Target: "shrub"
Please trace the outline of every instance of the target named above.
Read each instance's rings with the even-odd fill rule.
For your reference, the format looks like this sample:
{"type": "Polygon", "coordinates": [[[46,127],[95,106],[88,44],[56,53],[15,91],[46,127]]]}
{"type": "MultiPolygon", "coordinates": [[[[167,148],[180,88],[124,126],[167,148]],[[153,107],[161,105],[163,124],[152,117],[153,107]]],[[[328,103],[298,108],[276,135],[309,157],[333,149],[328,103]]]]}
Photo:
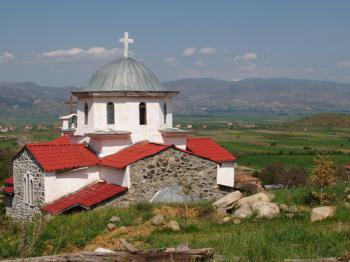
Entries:
{"type": "Polygon", "coordinates": [[[294,166],[289,168],[288,168],[285,173],[280,176],[278,180],[279,182],[279,184],[282,184],[286,187],[284,188],[293,187],[304,185],[307,183],[308,174],[307,170],[303,167],[294,166]]]}
{"type": "Polygon", "coordinates": [[[285,170],[285,167],[283,163],[277,162],[276,163],[272,163],[267,165],[258,175],[258,177],[262,182],[264,184],[278,184],[279,182],[280,177],[284,174],[285,170]]]}

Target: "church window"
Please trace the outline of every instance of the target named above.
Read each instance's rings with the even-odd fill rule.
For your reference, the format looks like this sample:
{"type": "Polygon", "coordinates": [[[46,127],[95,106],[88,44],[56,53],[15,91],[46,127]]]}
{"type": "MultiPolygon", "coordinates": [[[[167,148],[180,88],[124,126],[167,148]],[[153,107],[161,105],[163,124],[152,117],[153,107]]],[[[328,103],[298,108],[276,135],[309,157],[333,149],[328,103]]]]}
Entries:
{"type": "Polygon", "coordinates": [[[166,125],[167,119],[167,105],[164,101],[163,108],[163,112],[164,122],[166,125]]]}
{"type": "Polygon", "coordinates": [[[33,177],[28,174],[26,174],[23,180],[23,198],[25,203],[32,205],[34,204],[34,184],[33,177]]]}
{"type": "Polygon", "coordinates": [[[114,125],[115,123],[115,115],[114,104],[111,102],[110,101],[107,105],[107,124],[110,125],[114,125]]]}
{"type": "Polygon", "coordinates": [[[29,204],[32,205],[33,205],[34,201],[34,184],[33,179],[30,179],[29,190],[30,188],[29,193],[30,193],[29,196],[29,204]]]}
{"type": "Polygon", "coordinates": [[[140,125],[146,125],[147,123],[147,115],[146,104],[145,102],[141,102],[139,105],[139,119],[140,125]]]}
{"type": "Polygon", "coordinates": [[[88,112],[89,110],[88,105],[86,102],[84,105],[84,124],[87,125],[88,125],[88,112]]]}
{"type": "Polygon", "coordinates": [[[24,177],[23,182],[23,199],[26,204],[28,200],[27,199],[27,185],[28,187],[27,182],[27,177],[24,177]]]}

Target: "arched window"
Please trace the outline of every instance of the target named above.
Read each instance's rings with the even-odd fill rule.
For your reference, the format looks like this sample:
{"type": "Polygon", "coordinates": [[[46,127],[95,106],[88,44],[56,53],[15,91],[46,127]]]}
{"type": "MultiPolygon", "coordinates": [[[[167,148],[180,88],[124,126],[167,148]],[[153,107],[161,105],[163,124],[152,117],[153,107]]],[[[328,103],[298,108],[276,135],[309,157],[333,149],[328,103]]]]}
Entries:
{"type": "Polygon", "coordinates": [[[167,105],[164,101],[163,107],[163,111],[164,123],[168,122],[167,121],[167,105]]]}
{"type": "Polygon", "coordinates": [[[140,125],[146,125],[147,123],[147,117],[146,117],[147,115],[146,104],[145,102],[141,102],[139,105],[139,121],[140,125]]]}
{"type": "Polygon", "coordinates": [[[88,116],[89,108],[87,103],[85,103],[84,106],[84,125],[88,125],[88,116]]]}
{"type": "Polygon", "coordinates": [[[30,188],[29,193],[29,204],[32,205],[33,205],[34,201],[34,184],[33,179],[30,179],[29,190],[30,188]]]}
{"type": "Polygon", "coordinates": [[[26,204],[28,200],[27,197],[27,191],[28,185],[27,180],[27,176],[25,176],[23,180],[23,199],[26,204]]]}
{"type": "Polygon", "coordinates": [[[111,102],[110,101],[107,105],[107,124],[110,125],[114,125],[115,123],[115,117],[114,104],[111,102]]]}

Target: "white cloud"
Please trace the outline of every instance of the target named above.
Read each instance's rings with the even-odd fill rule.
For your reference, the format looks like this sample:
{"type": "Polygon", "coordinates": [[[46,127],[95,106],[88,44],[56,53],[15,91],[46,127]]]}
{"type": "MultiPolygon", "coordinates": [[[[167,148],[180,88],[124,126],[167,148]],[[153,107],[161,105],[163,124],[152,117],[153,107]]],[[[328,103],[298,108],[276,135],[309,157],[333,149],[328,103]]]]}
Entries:
{"type": "Polygon", "coordinates": [[[164,61],[168,64],[173,66],[181,64],[180,63],[177,59],[176,57],[166,57],[165,56],[164,61]]]}
{"type": "Polygon", "coordinates": [[[198,67],[202,67],[206,65],[205,64],[203,61],[196,61],[193,65],[198,67]]]}
{"type": "Polygon", "coordinates": [[[2,54],[0,54],[0,64],[6,64],[14,60],[15,58],[15,57],[12,53],[6,52],[2,54]]]}
{"type": "Polygon", "coordinates": [[[185,56],[193,56],[196,52],[196,48],[192,47],[188,47],[190,48],[186,48],[182,51],[182,55],[185,56]]]}
{"type": "Polygon", "coordinates": [[[337,63],[337,67],[344,68],[349,68],[350,66],[350,61],[346,61],[344,60],[342,61],[338,61],[337,63]]]}
{"type": "Polygon", "coordinates": [[[202,54],[207,55],[215,54],[217,50],[215,49],[217,48],[210,47],[206,47],[201,49],[198,51],[202,54]]]}
{"type": "Polygon", "coordinates": [[[122,55],[122,49],[119,48],[107,49],[103,47],[93,47],[88,49],[76,48],[66,49],[49,51],[38,54],[36,54],[31,58],[29,62],[50,63],[79,61],[94,60],[113,58],[115,56],[122,55]]]}
{"type": "Polygon", "coordinates": [[[255,61],[257,58],[257,54],[252,52],[248,53],[247,53],[243,55],[240,55],[236,56],[234,60],[237,61],[255,61]]]}

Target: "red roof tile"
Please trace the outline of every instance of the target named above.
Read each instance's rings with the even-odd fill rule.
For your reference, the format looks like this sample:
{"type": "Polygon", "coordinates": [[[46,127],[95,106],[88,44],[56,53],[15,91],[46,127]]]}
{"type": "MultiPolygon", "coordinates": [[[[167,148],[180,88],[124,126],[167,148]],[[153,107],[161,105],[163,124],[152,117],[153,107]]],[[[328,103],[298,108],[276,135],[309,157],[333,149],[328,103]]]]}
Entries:
{"type": "Polygon", "coordinates": [[[14,180],[13,176],[10,177],[4,180],[3,181],[4,184],[13,185],[14,185],[14,180]]]}
{"type": "Polygon", "coordinates": [[[116,153],[109,156],[104,157],[101,162],[101,165],[114,168],[123,169],[129,165],[147,157],[155,155],[164,150],[173,146],[169,145],[161,144],[146,142],[141,142],[126,148],[116,153]]]}
{"type": "Polygon", "coordinates": [[[113,184],[108,184],[104,182],[100,182],[95,184],[88,186],[70,195],[61,198],[53,202],[42,207],[42,210],[48,213],[59,214],[72,208],[78,206],[88,209],[97,204],[107,200],[125,191],[128,188],[113,184]]]}
{"type": "Polygon", "coordinates": [[[2,188],[2,190],[1,188],[2,192],[10,194],[13,194],[14,192],[14,187],[12,186],[6,186],[2,188]]]}
{"type": "Polygon", "coordinates": [[[87,147],[83,144],[63,144],[59,145],[47,143],[43,144],[27,144],[25,147],[31,152],[42,168],[46,171],[55,171],[59,170],[72,169],[81,167],[92,166],[98,165],[100,159],[87,147]]]}
{"type": "Polygon", "coordinates": [[[48,144],[60,145],[65,144],[71,144],[69,135],[63,134],[65,135],[60,136],[53,140],[49,142],[46,143],[48,144]]]}
{"type": "Polygon", "coordinates": [[[209,138],[188,138],[187,141],[187,150],[191,151],[192,152],[196,155],[203,157],[216,162],[220,163],[228,161],[235,161],[236,159],[232,154],[213,140],[209,138]]]}

